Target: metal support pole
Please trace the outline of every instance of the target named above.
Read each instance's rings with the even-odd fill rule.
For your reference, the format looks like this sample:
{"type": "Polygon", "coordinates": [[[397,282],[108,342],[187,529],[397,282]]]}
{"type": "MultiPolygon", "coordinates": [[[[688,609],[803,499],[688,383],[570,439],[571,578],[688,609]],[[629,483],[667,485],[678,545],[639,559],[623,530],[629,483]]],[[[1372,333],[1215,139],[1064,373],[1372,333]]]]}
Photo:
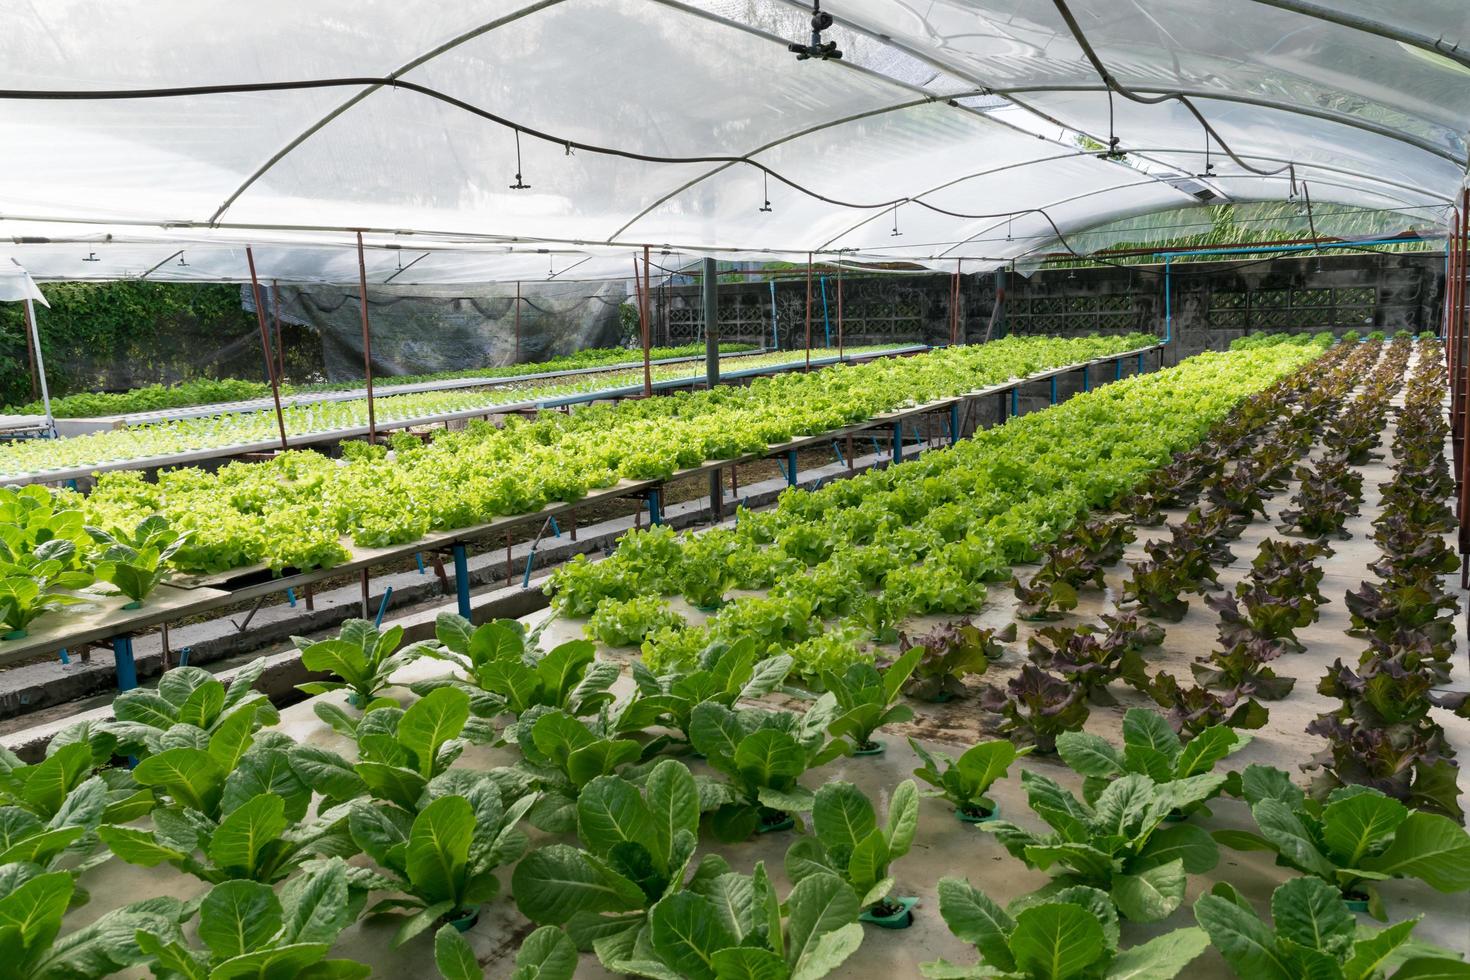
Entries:
{"type": "Polygon", "coordinates": [[[34,349],[47,432],[52,436],[56,435],[55,421],[52,411],[42,349],[39,335],[38,324],[30,291],[33,283],[27,275],[26,280],[27,293],[24,304],[25,313],[34,349]]]}
{"type": "Polygon", "coordinates": [[[645,398],[652,396],[650,356],[650,318],[649,295],[650,286],[649,279],[650,247],[645,244],[643,257],[644,263],[640,322],[643,365],[644,373],[643,394],[645,398]]]}
{"type": "Polygon", "coordinates": [[[1020,414],[1019,409],[1019,386],[1011,389],[1010,412],[1012,416],[1017,416],[1020,414]]]}
{"type": "Polygon", "coordinates": [[[1090,371],[1090,363],[1084,363],[1080,369],[1083,377],[1083,391],[1087,392],[1091,391],[1090,371]]]}
{"type": "Polygon", "coordinates": [[[517,280],[515,287],[514,314],[514,362],[519,364],[521,359],[521,284],[517,280]]]}
{"type": "Polygon", "coordinates": [[[902,421],[894,422],[892,439],[893,445],[892,461],[896,464],[902,461],[903,446],[902,437],[902,421]]]}
{"type": "Polygon", "coordinates": [[[132,641],[132,637],[128,635],[121,635],[113,638],[113,646],[116,664],[116,675],[118,690],[123,691],[131,690],[138,687],[138,683],[132,641]]]}
{"type": "Polygon", "coordinates": [[[837,319],[838,341],[838,353],[839,361],[844,357],[843,309],[843,271],[839,253],[837,284],[837,319]]]}
{"type": "Polygon", "coordinates": [[[806,276],[805,342],[805,371],[810,372],[812,302],[812,253],[808,252],[808,258],[806,276]]]}
{"type": "Polygon", "coordinates": [[[956,269],[952,277],[950,292],[950,346],[956,345],[958,341],[959,312],[958,307],[960,292],[960,283],[962,260],[957,260],[956,269]]]}
{"type": "Polygon", "coordinates": [[[786,454],[787,462],[787,478],[788,486],[795,487],[797,484],[797,477],[798,467],[796,450],[788,450],[786,454]]]}
{"type": "Polygon", "coordinates": [[[25,321],[25,338],[31,382],[31,397],[35,399],[40,397],[39,378],[37,368],[37,347],[33,339],[33,320],[29,306],[22,305],[25,321]]]}
{"type": "Polygon", "coordinates": [[[359,270],[361,329],[364,352],[364,365],[369,425],[369,441],[375,443],[377,437],[375,416],[370,331],[364,249],[362,233],[358,232],[356,236],[359,270]]]}
{"type": "Polygon", "coordinates": [[[467,553],[466,546],[462,543],[454,543],[451,549],[454,566],[455,583],[459,615],[467,620],[471,619],[470,592],[470,584],[467,563],[467,553]]]}
{"type": "Polygon", "coordinates": [[[1140,374],[1144,373],[1144,354],[1140,352],[1137,356],[1136,374],[1140,374]]]}
{"type": "Polygon", "coordinates": [[[279,382],[266,324],[263,300],[260,290],[251,246],[247,246],[246,252],[252,287],[252,291],[267,370],[268,380],[271,387],[282,452],[289,448],[281,404],[279,382]]]}
{"type": "Polygon", "coordinates": [[[661,509],[661,492],[658,488],[653,488],[648,491],[647,502],[651,527],[663,524],[661,509]]]}
{"type": "Polygon", "coordinates": [[[361,619],[368,619],[370,604],[370,580],[369,573],[367,568],[363,568],[360,573],[361,601],[361,619]]]}
{"type": "Polygon", "coordinates": [[[771,310],[771,320],[772,332],[771,337],[773,350],[780,350],[779,334],[778,327],[778,317],[775,281],[773,279],[768,281],[771,310]]]}
{"type": "Polygon", "coordinates": [[[1057,378],[1054,374],[1049,380],[1050,384],[1050,402],[1053,406],[1057,404],[1058,396],[1058,389],[1057,378]]]}
{"type": "MultiPolygon", "coordinates": [[[[720,339],[717,262],[712,258],[704,258],[702,265],[702,300],[705,329],[706,388],[713,390],[720,382],[720,339]]],[[[720,521],[723,517],[721,473],[718,468],[711,471],[709,475],[710,509],[715,521],[720,521]]]]}
{"type": "Polygon", "coordinates": [[[950,442],[952,446],[957,444],[960,438],[960,402],[955,402],[950,407],[950,442]]]}
{"type": "Polygon", "coordinates": [[[819,280],[819,287],[824,325],[824,347],[829,350],[832,346],[831,325],[828,302],[826,291],[826,276],[821,276],[819,280]]]}
{"type": "Polygon", "coordinates": [[[284,384],[284,349],[280,305],[280,297],[278,280],[272,279],[272,300],[277,366],[276,375],[279,382],[284,384]]]}

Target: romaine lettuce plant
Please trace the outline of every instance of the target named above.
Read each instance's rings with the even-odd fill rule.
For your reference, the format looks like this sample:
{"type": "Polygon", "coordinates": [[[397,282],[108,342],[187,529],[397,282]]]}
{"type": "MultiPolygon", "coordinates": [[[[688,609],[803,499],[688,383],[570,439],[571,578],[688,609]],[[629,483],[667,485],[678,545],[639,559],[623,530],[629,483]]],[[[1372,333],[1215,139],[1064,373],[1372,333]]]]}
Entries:
{"type": "MultiPolygon", "coordinates": [[[[525,938],[517,952],[509,980],[573,980],[578,963],[578,952],[571,940],[562,930],[554,926],[543,926],[534,930],[525,938]]],[[[435,962],[444,980],[485,980],[485,974],[472,947],[455,926],[445,924],[435,935],[435,962]]]]}
{"type": "Polygon", "coordinates": [[[797,783],[802,774],[852,750],[847,741],[827,739],[826,732],[836,714],[836,701],[826,694],[799,716],[789,712],[748,709],[737,711],[709,700],[696,706],[691,714],[690,735],[694,749],[706,757],[709,766],[726,777],[726,782],[700,779],[702,809],[709,812],[709,827],[718,840],[734,843],[748,838],[754,831],[780,826],[796,814],[811,809],[814,794],[797,783]]]}
{"type": "Polygon", "coordinates": [[[317,695],[337,690],[349,690],[349,702],[365,709],[382,690],[388,686],[394,673],[419,657],[424,650],[424,644],[414,644],[400,651],[404,628],[396,625],[381,633],[370,620],[348,619],[343,623],[338,637],[317,642],[294,636],[292,641],[302,653],[302,663],[307,669],[335,674],[341,681],[311,682],[296,687],[307,694],[317,695]]]}
{"type": "Polygon", "coordinates": [[[1404,921],[1379,931],[1360,928],[1334,888],[1317,878],[1293,878],[1275,889],[1271,898],[1272,926],[1264,922],[1234,887],[1222,881],[1195,902],[1194,915],[1236,975],[1269,980],[1298,980],[1305,977],[1324,980],[1410,980],[1414,978],[1470,976],[1459,955],[1410,940],[1410,934],[1418,919],[1404,921]]]}
{"type": "Polygon", "coordinates": [[[1207,832],[1186,823],[1160,829],[1170,812],[1186,810],[1215,794],[1226,780],[1224,774],[1204,774],[1158,783],[1144,774],[1130,773],[1111,782],[1098,796],[1094,804],[1086,804],[1046,777],[1027,769],[1021,776],[1032,810],[1053,828],[1050,834],[1035,834],[1005,820],[980,825],[981,829],[994,834],[1009,852],[1031,867],[1051,871],[1058,886],[1086,885],[1106,892],[1123,917],[1141,923],[1165,918],[1183,903],[1187,874],[1208,872],[1218,861],[1217,845],[1207,832]]]}
{"type": "Polygon", "coordinates": [[[921,649],[923,653],[904,687],[904,694],[924,701],[941,702],[963,694],[966,689],[960,678],[972,674],[983,674],[991,662],[1000,659],[1004,654],[1003,642],[1013,642],[1017,636],[1014,622],[1002,629],[977,627],[972,623],[961,620],[940,625],[926,633],[915,636],[903,635],[900,639],[900,653],[906,653],[912,649],[921,649]]]}
{"type": "MultiPolygon", "coordinates": [[[[1251,737],[1226,726],[1208,726],[1185,744],[1161,715],[1149,709],[1132,708],[1125,713],[1122,726],[1123,746],[1121,750],[1100,736],[1082,732],[1067,732],[1058,737],[1058,753],[1071,769],[1084,777],[1083,796],[1088,805],[1095,805],[1102,793],[1111,782],[1130,773],[1145,775],[1160,784],[1211,773],[1218,762],[1248,745],[1251,737]]],[[[1232,775],[1216,791],[1236,792],[1240,780],[1232,775]]],[[[1207,797],[1197,801],[1186,813],[1203,809],[1207,797]]]]}
{"type": "Polygon", "coordinates": [[[96,578],[109,582],[132,601],[123,608],[138,608],[168,573],[168,562],[187,541],[190,534],[172,529],[165,517],[155,515],[142,520],[131,533],[120,530],[109,531],[89,526],[86,531],[104,548],[95,566],[96,578]]]}
{"type": "Polygon", "coordinates": [[[881,752],[884,746],[873,738],[874,733],[885,725],[907,721],[913,717],[912,709],[898,702],[904,685],[912,674],[922,654],[917,650],[910,650],[881,672],[872,664],[850,664],[844,673],[826,672],[822,674],[824,685],[837,702],[837,714],[829,728],[831,735],[851,740],[855,753],[870,754],[881,752]]]}
{"type": "Polygon", "coordinates": [[[0,947],[5,953],[5,976],[14,980],[70,980],[109,976],[146,960],[146,952],[128,940],[140,931],[172,940],[180,936],[180,923],[190,915],[189,905],[167,896],[136,902],[108,912],[87,927],[59,936],[64,914],[75,898],[76,882],[68,872],[35,873],[34,866],[17,863],[0,866],[0,947]]]}
{"type": "Polygon", "coordinates": [[[915,782],[907,779],[892,790],[885,823],[880,827],[873,804],[855,785],[843,781],[828,782],[816,794],[811,817],[811,836],[800,837],[786,852],[785,867],[789,881],[796,883],[814,874],[829,873],[839,876],[860,898],[860,905],[873,917],[888,918],[910,910],[904,903],[888,899],[895,882],[888,872],[891,863],[907,854],[917,829],[919,795],[915,782]]]}
{"type": "Polygon", "coordinates": [[[516,738],[524,759],[515,766],[531,777],[541,795],[529,816],[529,821],[537,828],[550,833],[563,833],[573,831],[576,825],[576,802],[582,789],[598,776],[611,775],[624,766],[650,757],[662,747],[663,741],[653,741],[646,744],[624,736],[615,721],[605,713],[588,723],[561,710],[537,706],[529,710],[516,727],[516,738]]]}
{"type": "Polygon", "coordinates": [[[511,887],[521,912],[535,923],[563,926],[578,948],[596,950],[605,965],[622,956],[629,940],[648,926],[648,911],[661,899],[697,881],[709,881],[731,870],[719,855],[705,855],[689,874],[696,847],[700,816],[700,797],[695,779],[680,762],[664,759],[652,768],[641,788],[618,776],[599,776],[584,786],[576,804],[577,832],[586,849],[553,843],[533,850],[516,866],[511,887]]]}
{"type": "Polygon", "coordinates": [[[718,980],[729,977],[756,977],[777,980],[818,980],[837,969],[861,944],[864,932],[856,920],[859,910],[859,897],[837,875],[815,873],[794,886],[783,903],[778,897],[761,861],[750,876],[733,872],[692,882],[689,887],[662,898],[651,910],[649,927],[628,938],[610,959],[612,971],[661,980],[718,980]]]}
{"type": "MultiPolygon", "coordinates": [[[[527,634],[522,624],[513,620],[497,620],[475,627],[457,614],[441,613],[436,622],[438,645],[425,648],[424,655],[452,663],[470,683],[461,687],[469,696],[474,715],[486,719],[506,712],[518,718],[535,706],[559,709],[579,717],[593,714],[614,699],[609,689],[619,676],[617,664],[596,660],[594,645],[586,641],[568,641],[543,654],[537,649],[536,634],[527,634]]],[[[414,685],[415,693],[425,693],[445,684],[444,680],[414,685]]]]}
{"type": "Polygon", "coordinates": [[[1065,978],[1132,979],[1167,980],[1174,977],[1207,948],[1209,938],[1198,928],[1177,929],[1121,952],[1119,915],[1107,893],[1085,886],[1068,886],[1042,898],[1029,895],[1005,910],[961,878],[945,877],[938,884],[941,915],[954,936],[977,947],[982,962],[969,968],[941,960],[921,964],[924,977],[946,980],[999,976],[1008,980],[1061,980],[1065,978]]]}
{"type": "Polygon", "coordinates": [[[1281,771],[1253,764],[1242,773],[1242,789],[1260,833],[1226,830],[1214,832],[1216,841],[1236,849],[1274,851],[1280,864],[1325,880],[1346,898],[1365,902],[1369,912],[1382,921],[1384,913],[1373,882],[1395,878],[1417,878],[1444,894],[1470,889],[1470,834],[1452,820],[1441,815],[1417,811],[1369,787],[1347,787],[1334,791],[1325,803],[1309,798],[1281,771]]]}
{"type": "Polygon", "coordinates": [[[349,819],[351,838],[385,873],[388,881],[377,886],[400,890],[405,897],[384,899],[367,911],[369,916],[388,913],[405,916],[392,941],[397,947],[429,927],[477,915],[480,906],[495,897],[500,887],[494,869],[518,860],[529,842],[517,825],[536,800],[529,795],[506,807],[493,779],[486,774],[468,774],[446,786],[464,792],[434,797],[407,823],[393,811],[362,799],[352,804],[349,819]]]}
{"type": "Polygon", "coordinates": [[[967,821],[980,822],[990,819],[997,811],[997,804],[986,795],[991,785],[1005,776],[1014,760],[1033,751],[1031,746],[1018,748],[1008,740],[989,740],[975,745],[954,759],[943,753],[931,753],[911,737],[908,743],[924,765],[912,773],[936,789],[924,792],[926,796],[943,797],[955,807],[956,815],[967,821]]]}
{"type": "Polygon", "coordinates": [[[186,746],[205,749],[218,737],[219,760],[230,766],[247,748],[254,732],[277,723],[280,715],[265,695],[252,689],[264,670],[265,660],[258,659],[240,669],[227,687],[208,670],[183,665],[163,672],[155,690],[137,688],[119,693],[112,702],[114,719],[100,727],[116,739],[114,753],[142,759],[171,747],[186,746]]]}
{"type": "Polygon", "coordinates": [[[198,937],[206,949],[191,949],[178,939],[137,926],[131,934],[139,950],[148,956],[154,977],[160,980],[213,980],[217,978],[315,978],[319,980],[353,980],[369,976],[372,967],[349,959],[326,959],[339,933],[356,918],[356,910],[349,898],[347,866],[338,857],[287,882],[279,897],[269,885],[238,879],[217,884],[199,904],[198,937]]]}
{"type": "Polygon", "coordinates": [[[792,658],[785,654],[759,660],[755,641],[746,638],[731,644],[721,643],[710,644],[699,655],[693,669],[675,667],[656,674],[638,660],[632,664],[632,675],[641,697],[625,710],[619,721],[631,731],[659,723],[680,732],[688,741],[692,713],[699,704],[713,702],[732,708],[738,701],[760,697],[779,687],[791,669],[792,658]]]}

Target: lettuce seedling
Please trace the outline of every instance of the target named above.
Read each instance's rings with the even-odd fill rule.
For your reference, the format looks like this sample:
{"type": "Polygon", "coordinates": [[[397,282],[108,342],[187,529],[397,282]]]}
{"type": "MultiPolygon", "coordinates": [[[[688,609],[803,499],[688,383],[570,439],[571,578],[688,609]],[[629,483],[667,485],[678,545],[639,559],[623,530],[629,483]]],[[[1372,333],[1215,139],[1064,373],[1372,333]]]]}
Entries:
{"type": "Polygon", "coordinates": [[[576,803],[581,790],[598,776],[611,775],[622,767],[651,757],[664,746],[663,739],[644,743],[621,736],[625,733],[616,720],[605,712],[597,719],[586,723],[564,711],[538,706],[529,710],[515,727],[515,736],[524,758],[515,767],[533,780],[541,796],[528,817],[532,825],[549,833],[570,833],[576,826],[576,803]]]}
{"type": "Polygon", "coordinates": [[[1208,937],[1198,928],[1177,929],[1121,952],[1118,913],[1106,893],[1087,886],[1069,886],[1042,897],[1026,896],[1005,910],[962,878],[944,877],[938,884],[941,916],[954,936],[977,947],[982,963],[969,968],[940,960],[921,964],[923,977],[953,980],[991,976],[1023,980],[1056,980],[1085,977],[1106,980],[1141,977],[1162,980],[1173,978],[1208,947],[1208,937]]]}
{"type": "Polygon", "coordinates": [[[1032,746],[1018,748],[1008,740],[992,740],[979,743],[954,759],[943,753],[931,753],[912,738],[908,739],[910,746],[924,764],[912,774],[935,787],[937,791],[926,791],[925,796],[943,797],[954,806],[958,815],[978,821],[991,817],[997,810],[996,803],[986,795],[991,785],[1005,776],[1014,760],[1031,752],[1032,746]]]}
{"type": "Polygon", "coordinates": [[[905,907],[887,899],[895,880],[887,873],[891,863],[908,853],[917,827],[919,794],[915,782],[907,779],[892,790],[885,825],[879,826],[872,802],[850,782],[828,782],[816,794],[811,817],[812,836],[801,836],[787,851],[784,864],[788,879],[795,884],[816,873],[836,874],[860,896],[860,905],[877,917],[897,915],[905,907]]]}
{"type": "Polygon", "coordinates": [[[292,641],[302,653],[302,663],[309,670],[335,674],[341,681],[311,682],[296,686],[305,693],[316,695],[338,690],[349,690],[349,702],[364,708],[389,684],[394,673],[423,654],[426,644],[413,644],[399,651],[404,633],[403,626],[394,626],[381,633],[371,621],[349,618],[343,624],[337,638],[316,642],[293,636],[292,641]]]}
{"type": "Polygon", "coordinates": [[[339,933],[356,918],[357,910],[349,897],[348,868],[338,857],[287,882],[279,897],[269,885],[238,879],[217,884],[199,904],[198,937],[206,949],[191,949],[178,939],[138,927],[132,934],[139,950],[149,956],[155,977],[197,979],[233,977],[288,977],[357,980],[372,973],[370,965],[347,959],[326,959],[339,933]]]}
{"type": "Polygon", "coordinates": [[[694,707],[689,731],[694,749],[705,756],[710,767],[726,777],[724,782],[700,778],[702,809],[709,811],[709,827],[718,840],[734,843],[746,839],[760,827],[778,826],[791,816],[811,809],[814,794],[797,783],[803,773],[851,752],[849,741],[827,739],[826,733],[838,710],[832,694],[822,696],[801,715],[783,711],[735,710],[709,700],[694,707]]]}
{"type": "Polygon", "coordinates": [[[1242,774],[1242,789],[1260,833],[1226,830],[1213,833],[1218,842],[1239,850],[1275,851],[1279,863],[1324,880],[1346,898],[1366,901],[1369,912],[1382,921],[1385,915],[1373,882],[1395,878],[1416,878],[1445,894],[1470,889],[1470,833],[1446,816],[1411,809],[1370,787],[1350,786],[1333,791],[1324,803],[1309,797],[1282,771],[1254,764],[1242,774]]]}
{"type": "Polygon", "coordinates": [[[1049,834],[1035,834],[1005,820],[979,825],[980,829],[994,834],[1010,853],[1032,867],[1052,872],[1057,886],[1086,885],[1107,893],[1123,917],[1138,922],[1156,921],[1170,915],[1183,901],[1187,875],[1207,872],[1219,861],[1216,843],[1203,829],[1186,824],[1160,828],[1171,812],[1184,811],[1217,793],[1227,777],[1212,773],[1158,783],[1146,775],[1133,772],[1112,781],[1091,805],[1082,801],[1045,776],[1028,770],[1021,775],[1032,810],[1054,830],[1049,834]]]}
{"type": "Polygon", "coordinates": [[[828,729],[833,736],[850,739],[856,752],[880,752],[883,746],[873,739],[873,734],[885,725],[907,721],[913,717],[912,709],[898,702],[903,687],[912,674],[922,654],[917,650],[910,650],[881,672],[872,664],[852,664],[841,674],[825,670],[822,675],[824,685],[837,702],[837,714],[828,729]]]}
{"type": "Polygon", "coordinates": [[[431,798],[410,821],[366,800],[351,804],[349,822],[352,841],[382,869],[388,879],[375,887],[399,890],[407,897],[384,899],[367,911],[368,916],[389,913],[406,915],[393,939],[397,947],[429,927],[478,913],[479,906],[493,899],[500,889],[495,868],[515,862],[525,851],[529,842],[517,825],[536,800],[528,795],[506,806],[492,776],[465,772],[464,777],[435,787],[460,791],[431,798]]]}
{"type": "Polygon", "coordinates": [[[762,862],[757,862],[752,876],[731,872],[711,879],[692,881],[689,887],[662,898],[651,910],[648,927],[634,935],[624,933],[621,948],[606,950],[611,972],[664,980],[717,980],[736,977],[757,977],[777,980],[818,980],[837,969],[861,944],[864,932],[857,920],[860,899],[848,884],[830,873],[814,873],[795,885],[783,903],[778,897],[762,862]]]}
{"type": "Polygon", "coordinates": [[[0,866],[0,946],[5,954],[5,976],[14,980],[71,980],[78,977],[105,977],[146,961],[147,952],[127,940],[139,931],[173,940],[180,937],[180,924],[191,914],[188,904],[167,896],[133,903],[107,913],[88,926],[59,937],[64,914],[75,901],[77,886],[71,872],[36,873],[34,866],[17,863],[0,866]]]}
{"type": "Polygon", "coordinates": [[[190,533],[173,530],[163,516],[154,515],[140,522],[131,534],[120,530],[109,531],[89,526],[86,531],[104,548],[95,568],[97,578],[111,583],[132,602],[123,608],[138,608],[168,573],[168,562],[187,541],[190,533]]]}
{"type": "Polygon", "coordinates": [[[1220,882],[1196,901],[1193,914],[1214,945],[1238,975],[1267,980],[1296,980],[1307,977],[1329,980],[1465,976],[1469,972],[1458,954],[1409,940],[1418,919],[1404,921],[1381,930],[1361,929],[1335,889],[1318,878],[1295,878],[1275,888],[1270,901],[1274,927],[1261,920],[1244,897],[1230,883],[1220,882]]]}
{"type": "MultiPolygon", "coordinates": [[[[1058,752],[1067,765],[1084,777],[1083,799],[1095,807],[1100,796],[1111,782],[1130,773],[1143,774],[1161,784],[1211,773],[1218,762],[1241,749],[1251,741],[1250,737],[1225,726],[1206,727],[1187,743],[1183,743],[1164,718],[1155,711],[1133,707],[1125,713],[1122,726],[1123,746],[1121,750],[1101,737],[1083,732],[1068,732],[1058,737],[1058,752]]],[[[1231,773],[1215,792],[1237,792],[1239,779],[1231,773]]],[[[1205,797],[1182,813],[1199,811],[1210,797],[1205,797]]]]}
{"type": "Polygon", "coordinates": [[[264,670],[265,659],[258,659],[240,669],[227,687],[208,670],[183,665],[163,672],[155,690],[138,688],[118,693],[112,704],[114,719],[100,727],[116,739],[114,753],[142,759],[171,747],[188,746],[204,749],[218,736],[221,753],[226,745],[237,746],[236,758],[245,751],[243,746],[258,729],[278,723],[280,715],[265,694],[252,690],[264,670]]]}
{"type": "Polygon", "coordinates": [[[632,668],[633,679],[641,696],[625,709],[620,717],[620,723],[627,731],[640,731],[656,723],[680,732],[688,741],[692,713],[699,704],[713,702],[732,708],[738,701],[756,698],[779,688],[792,668],[792,658],[785,654],[760,660],[755,640],[747,637],[732,643],[712,643],[699,654],[694,669],[675,667],[656,674],[640,661],[634,661],[632,668]]]}
{"type": "Polygon", "coordinates": [[[696,781],[683,764],[666,758],[652,768],[641,788],[618,776],[600,776],[587,783],[576,801],[576,827],[584,849],[557,843],[536,848],[516,865],[511,887],[522,914],[538,924],[562,926],[579,949],[595,949],[605,964],[621,955],[628,939],[647,927],[649,910],[661,899],[699,881],[709,881],[731,870],[723,858],[713,854],[703,856],[690,873],[699,830],[700,800],[696,781]]]}

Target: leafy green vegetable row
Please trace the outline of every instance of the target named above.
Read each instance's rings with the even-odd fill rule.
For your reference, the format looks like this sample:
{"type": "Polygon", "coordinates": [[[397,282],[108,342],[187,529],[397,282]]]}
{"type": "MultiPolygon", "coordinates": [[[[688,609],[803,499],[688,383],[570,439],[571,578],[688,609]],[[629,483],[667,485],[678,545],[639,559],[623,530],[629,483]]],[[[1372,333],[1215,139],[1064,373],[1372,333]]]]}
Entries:
{"type": "Polygon", "coordinates": [[[951,449],[928,452],[917,460],[829,485],[816,492],[785,493],[774,512],[740,512],[736,526],[681,536],[660,528],[626,534],[610,559],[594,563],[580,558],[559,569],[548,586],[558,610],[572,616],[592,616],[591,631],[606,642],[644,641],[644,655],[653,666],[686,658],[712,640],[754,636],[769,650],[790,652],[798,673],[812,676],[869,657],[857,647],[911,615],[973,611],[983,602],[986,582],[1005,577],[1012,562],[1036,558],[1038,547],[1075,523],[1078,516],[1113,499],[1179,450],[1193,445],[1242,398],[1307,363],[1322,352],[1314,343],[1199,355],[1168,371],[1126,379],[983,432],[951,449]],[[766,596],[733,598],[702,627],[685,627],[653,596],[682,593],[701,606],[725,597],[731,589],[770,590],[766,596]]]}
{"type": "MultiPolygon", "coordinates": [[[[267,382],[228,379],[195,379],[168,385],[154,384],[119,392],[79,393],[51,400],[53,415],[58,418],[83,418],[140,413],[269,397],[272,390],[267,382]]],[[[464,378],[508,378],[531,374],[635,363],[641,361],[641,353],[624,348],[589,348],[542,362],[375,378],[375,385],[380,391],[398,385],[464,378]]],[[[283,384],[280,391],[286,395],[361,388],[361,381],[283,384]]],[[[703,344],[651,348],[649,357],[654,360],[701,356],[706,352],[703,344]]],[[[3,409],[12,414],[40,414],[45,407],[38,401],[3,409]]],[[[720,344],[721,354],[739,353],[753,349],[751,344],[720,344]]]]}
{"type": "Polygon", "coordinates": [[[470,527],[503,516],[535,511],[551,501],[573,501],[624,478],[661,479],[681,468],[767,450],[769,445],[855,423],[886,411],[965,392],[1015,377],[1145,345],[1151,338],[1134,336],[1066,339],[1027,338],[759,380],[750,385],[589,407],[569,414],[547,412],[533,422],[512,419],[502,428],[476,423],[461,432],[441,433],[429,445],[399,451],[392,460],[365,455],[343,464],[313,452],[291,452],[265,463],[231,464],[211,474],[189,467],[162,473],[155,484],[127,472],[106,474],[80,507],[92,524],[128,526],[147,514],[160,513],[191,537],[174,558],[179,569],[215,572],[264,562],[274,569],[330,566],[345,559],[344,535],[363,548],[412,542],[430,531],[470,527]]]}

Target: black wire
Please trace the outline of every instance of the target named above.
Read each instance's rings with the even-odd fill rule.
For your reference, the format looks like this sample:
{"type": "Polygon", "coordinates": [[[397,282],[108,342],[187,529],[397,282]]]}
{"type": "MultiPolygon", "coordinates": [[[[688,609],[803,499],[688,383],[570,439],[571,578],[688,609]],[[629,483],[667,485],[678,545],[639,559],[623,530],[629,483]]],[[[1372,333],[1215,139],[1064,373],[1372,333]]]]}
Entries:
{"type": "Polygon", "coordinates": [[[1287,170],[1286,166],[1273,170],[1264,170],[1252,166],[1234,152],[1193,103],[1191,99],[1182,92],[1165,93],[1157,96],[1144,96],[1129,90],[1113,77],[1093,48],[1064,0],[1054,0],[1055,5],[1077,43],[1107,88],[1136,103],[1147,105],[1156,105],[1168,101],[1176,101],[1185,106],[1205,130],[1207,138],[1212,137],[1235,163],[1244,169],[1260,176],[1273,176],[1287,170]]]}

